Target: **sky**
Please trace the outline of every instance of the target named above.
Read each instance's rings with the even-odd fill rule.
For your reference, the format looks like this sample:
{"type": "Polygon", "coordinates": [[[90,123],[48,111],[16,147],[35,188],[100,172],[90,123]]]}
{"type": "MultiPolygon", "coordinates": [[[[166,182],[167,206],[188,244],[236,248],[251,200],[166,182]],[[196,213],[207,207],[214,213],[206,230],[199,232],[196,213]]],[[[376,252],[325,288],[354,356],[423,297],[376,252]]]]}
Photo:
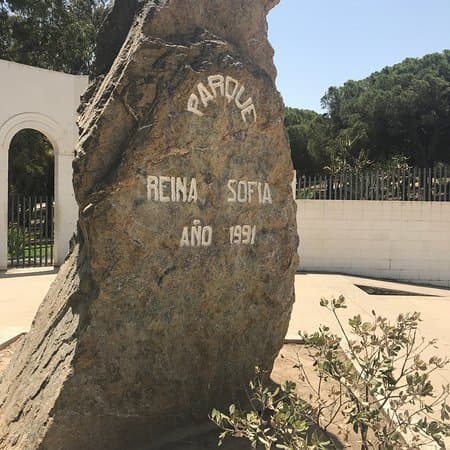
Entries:
{"type": "Polygon", "coordinates": [[[349,79],[359,80],[384,67],[398,63],[408,57],[420,57],[430,53],[450,49],[450,0],[281,0],[279,5],[269,14],[269,37],[275,52],[275,62],[278,72],[277,85],[287,106],[309,109],[321,112],[320,100],[330,86],[340,86],[349,79]]]}

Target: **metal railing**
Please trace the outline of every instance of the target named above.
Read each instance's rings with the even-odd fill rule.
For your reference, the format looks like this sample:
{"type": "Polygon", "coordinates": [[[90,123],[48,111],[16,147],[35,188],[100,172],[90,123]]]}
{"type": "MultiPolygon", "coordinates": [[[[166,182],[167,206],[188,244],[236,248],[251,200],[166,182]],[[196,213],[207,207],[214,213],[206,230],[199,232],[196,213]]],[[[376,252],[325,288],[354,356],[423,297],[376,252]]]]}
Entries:
{"type": "Polygon", "coordinates": [[[424,169],[416,168],[404,169],[389,171],[365,171],[333,175],[324,174],[315,176],[297,175],[297,199],[336,200],[417,201],[450,202],[450,166],[424,169]]]}
{"type": "Polygon", "coordinates": [[[54,229],[54,199],[50,197],[38,196],[29,197],[14,195],[10,195],[8,206],[8,267],[35,267],[48,266],[53,264],[54,229]]]}

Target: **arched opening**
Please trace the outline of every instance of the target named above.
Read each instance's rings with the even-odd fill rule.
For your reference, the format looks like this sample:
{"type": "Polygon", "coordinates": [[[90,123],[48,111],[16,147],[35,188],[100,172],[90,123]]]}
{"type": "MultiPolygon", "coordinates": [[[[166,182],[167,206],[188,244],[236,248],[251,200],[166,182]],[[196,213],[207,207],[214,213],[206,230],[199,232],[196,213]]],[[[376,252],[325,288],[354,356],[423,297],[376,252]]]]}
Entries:
{"type": "Polygon", "coordinates": [[[14,135],[9,146],[8,169],[8,267],[36,267],[53,265],[54,259],[54,201],[55,179],[55,160],[54,149],[48,138],[39,131],[28,128],[20,131],[14,135]]]}

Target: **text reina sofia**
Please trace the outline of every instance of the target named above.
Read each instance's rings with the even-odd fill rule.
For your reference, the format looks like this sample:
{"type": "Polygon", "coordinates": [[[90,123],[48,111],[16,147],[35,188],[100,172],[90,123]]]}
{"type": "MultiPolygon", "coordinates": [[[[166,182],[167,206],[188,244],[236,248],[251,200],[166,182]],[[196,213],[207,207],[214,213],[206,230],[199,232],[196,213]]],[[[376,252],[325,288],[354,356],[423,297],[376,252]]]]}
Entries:
{"type": "MultiPolygon", "coordinates": [[[[196,178],[161,176],[147,176],[147,200],[151,202],[170,203],[198,203],[198,186],[196,178]]],[[[271,190],[269,184],[265,182],[230,179],[227,183],[227,202],[245,204],[258,203],[264,205],[269,205],[273,203],[271,190]]],[[[200,220],[194,220],[193,225],[189,227],[184,227],[182,233],[180,241],[180,247],[209,247],[213,241],[213,230],[211,226],[202,226],[200,220]]],[[[229,228],[230,238],[228,242],[232,245],[254,245],[256,241],[256,225],[234,225],[229,228]]]]}

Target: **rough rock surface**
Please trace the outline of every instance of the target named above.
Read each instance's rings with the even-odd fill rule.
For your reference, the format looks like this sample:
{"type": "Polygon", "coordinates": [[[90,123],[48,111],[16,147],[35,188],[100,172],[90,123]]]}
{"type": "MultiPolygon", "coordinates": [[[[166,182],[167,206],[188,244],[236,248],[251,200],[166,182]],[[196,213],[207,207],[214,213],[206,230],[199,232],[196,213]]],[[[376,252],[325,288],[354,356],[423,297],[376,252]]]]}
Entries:
{"type": "Polygon", "coordinates": [[[275,1],[251,0],[150,0],[141,5],[128,36],[111,68],[82,112],[80,141],[74,164],[74,185],[80,211],[78,240],[39,310],[29,334],[0,380],[0,449],[47,450],[123,450],[146,444],[146,448],[158,448],[195,431],[198,424],[206,422],[209,410],[240,400],[256,365],[270,369],[285,336],[292,306],[297,243],[294,202],[291,191],[291,161],[283,125],[283,103],[275,88],[272,52],[267,40],[266,14],[275,1]]]}

